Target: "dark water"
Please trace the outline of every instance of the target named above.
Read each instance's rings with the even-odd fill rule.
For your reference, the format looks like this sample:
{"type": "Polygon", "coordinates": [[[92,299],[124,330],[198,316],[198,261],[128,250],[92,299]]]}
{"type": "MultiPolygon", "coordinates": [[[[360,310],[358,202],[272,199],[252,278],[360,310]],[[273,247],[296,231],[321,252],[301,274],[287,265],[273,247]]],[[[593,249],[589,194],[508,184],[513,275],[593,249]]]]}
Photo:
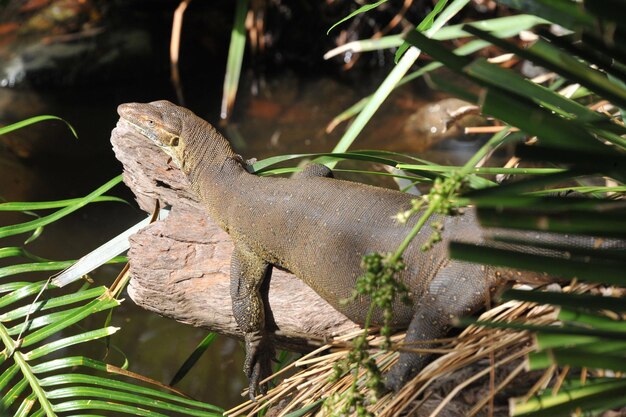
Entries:
{"type": "MultiPolygon", "coordinates": [[[[166,74],[146,68],[146,76],[138,79],[51,89],[0,89],[0,123],[4,124],[41,114],[55,114],[70,122],[78,130],[79,140],[73,138],[62,123],[46,122],[0,138],[0,197],[10,201],[36,201],[62,199],[83,196],[122,171],[110,148],[109,137],[117,119],[116,105],[130,101],[174,100],[174,91],[166,74]]],[[[381,74],[365,75],[361,81],[341,81],[324,75],[301,77],[287,70],[262,80],[244,71],[233,119],[228,126],[220,128],[246,158],[260,158],[286,153],[329,152],[345,130],[344,124],[328,135],[323,129],[333,117],[373,89],[381,74]]],[[[126,296],[125,302],[115,310],[112,325],[123,327],[112,339],[112,344],[126,355],[130,370],[167,383],[207,331],[176,323],[140,309],[126,296]]],[[[475,151],[477,143],[451,140],[424,151],[421,136],[404,131],[407,118],[427,101],[438,99],[413,86],[393,94],[365,130],[355,145],[355,149],[382,149],[412,153],[436,162],[452,164],[462,163],[475,151]]],[[[145,217],[133,204],[103,203],[90,206],[46,228],[42,236],[27,247],[42,257],[61,260],[79,258],[145,217]]],[[[220,336],[178,387],[193,397],[227,408],[241,402],[240,392],[246,383],[242,371],[243,349],[237,341],[220,336]]],[[[224,64],[223,57],[221,63],[196,72],[183,72],[187,103],[196,113],[215,124],[218,120],[224,64]]],[[[111,284],[120,266],[105,266],[93,275],[98,284],[111,284]]],[[[31,219],[21,215],[3,214],[0,219],[2,225],[31,219]]],[[[113,193],[132,202],[132,194],[123,186],[118,186],[113,193]]],[[[123,357],[114,350],[106,359],[117,366],[123,363],[123,357]]],[[[20,245],[24,235],[4,240],[3,245],[20,245]]],[[[98,346],[90,355],[101,358],[104,350],[98,346]]],[[[96,317],[93,327],[101,326],[105,317],[96,317]]]]}

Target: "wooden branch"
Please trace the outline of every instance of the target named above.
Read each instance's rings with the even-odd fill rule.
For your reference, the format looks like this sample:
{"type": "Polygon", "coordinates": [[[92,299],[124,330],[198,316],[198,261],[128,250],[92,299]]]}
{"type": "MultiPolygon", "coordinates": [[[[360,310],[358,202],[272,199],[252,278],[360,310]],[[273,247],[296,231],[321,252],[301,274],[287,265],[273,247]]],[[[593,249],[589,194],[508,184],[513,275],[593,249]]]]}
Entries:
{"type": "MultiPolygon", "coordinates": [[[[153,211],[157,198],[163,206],[172,206],[171,214],[163,221],[159,221],[143,229],[131,237],[131,245],[129,253],[131,279],[128,290],[130,297],[141,307],[172,319],[230,336],[243,337],[232,316],[229,286],[230,259],[233,246],[230,237],[209,218],[190,190],[188,181],[179,169],[168,163],[168,156],[144,137],[120,122],[112,133],[111,140],[116,156],[124,165],[124,182],[134,193],[140,207],[147,212],[153,211]]],[[[269,299],[270,317],[274,323],[276,344],[283,348],[302,351],[310,349],[309,340],[329,337],[356,329],[356,325],[329,305],[311,289],[291,274],[275,269],[270,284],[269,299]]]]}

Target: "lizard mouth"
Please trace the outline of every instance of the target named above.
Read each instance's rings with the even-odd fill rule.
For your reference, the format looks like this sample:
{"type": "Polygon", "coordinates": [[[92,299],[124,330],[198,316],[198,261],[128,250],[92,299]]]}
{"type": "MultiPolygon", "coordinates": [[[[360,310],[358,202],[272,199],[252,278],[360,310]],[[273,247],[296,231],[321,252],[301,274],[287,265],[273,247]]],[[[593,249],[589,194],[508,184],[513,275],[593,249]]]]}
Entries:
{"type": "Polygon", "coordinates": [[[128,126],[132,129],[138,132],[142,135],[148,138],[163,151],[167,154],[177,167],[182,167],[177,157],[174,153],[171,147],[164,144],[159,140],[157,134],[152,130],[147,129],[142,126],[132,122],[122,117],[121,120],[128,126]]]}
{"type": "Polygon", "coordinates": [[[124,118],[120,118],[125,124],[149,139],[153,142],[160,147],[165,147],[158,139],[156,133],[153,131],[145,128],[124,118]]]}

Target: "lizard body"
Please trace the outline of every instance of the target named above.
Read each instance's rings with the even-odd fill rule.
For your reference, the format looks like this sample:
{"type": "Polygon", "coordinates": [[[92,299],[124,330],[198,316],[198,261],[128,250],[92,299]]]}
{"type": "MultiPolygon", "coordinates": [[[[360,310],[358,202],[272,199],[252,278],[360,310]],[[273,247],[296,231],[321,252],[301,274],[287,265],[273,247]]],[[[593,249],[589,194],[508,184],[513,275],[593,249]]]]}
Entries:
{"type": "MultiPolygon", "coordinates": [[[[340,301],[350,297],[357,278],[362,275],[361,260],[363,255],[374,252],[391,252],[397,248],[416,222],[417,216],[400,225],[393,217],[411,207],[412,196],[401,192],[330,178],[330,171],[323,166],[312,165],[293,178],[260,177],[249,173],[242,158],[235,154],[227,141],[211,125],[188,110],[163,100],[146,104],[132,103],[120,105],[118,111],[122,119],[162,148],[188,177],[191,185],[213,219],[231,235],[235,246],[231,263],[231,294],[234,316],[245,337],[246,347],[245,371],[250,381],[250,395],[252,399],[260,380],[269,375],[273,349],[268,340],[265,328],[265,312],[260,290],[261,284],[269,275],[273,266],[287,269],[305,282],[335,308],[357,323],[363,324],[370,303],[366,296],[345,304],[340,301]]],[[[514,276],[514,272],[501,271],[491,267],[451,260],[447,256],[446,242],[452,238],[478,243],[482,242],[482,234],[473,210],[469,209],[463,216],[433,216],[402,256],[407,268],[396,277],[409,288],[412,305],[407,305],[398,300],[394,304],[394,327],[408,328],[406,342],[435,339],[446,335],[454,318],[472,313],[484,305],[492,289],[514,276]],[[420,248],[432,233],[429,223],[437,219],[444,224],[443,241],[424,253],[420,248]]],[[[399,363],[387,374],[388,388],[398,389],[425,365],[427,357],[405,351],[400,356],[399,363]]],[[[373,324],[383,323],[379,313],[373,317],[373,324]]]]}

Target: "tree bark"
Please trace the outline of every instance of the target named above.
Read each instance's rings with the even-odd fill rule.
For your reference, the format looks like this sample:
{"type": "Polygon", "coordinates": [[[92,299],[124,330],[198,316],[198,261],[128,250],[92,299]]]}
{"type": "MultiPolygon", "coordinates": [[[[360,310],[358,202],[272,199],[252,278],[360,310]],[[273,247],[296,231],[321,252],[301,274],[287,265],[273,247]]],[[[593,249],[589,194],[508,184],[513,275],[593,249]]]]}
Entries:
{"type": "MultiPolygon", "coordinates": [[[[168,156],[146,138],[120,122],[112,133],[111,140],[116,157],[122,162],[124,169],[124,182],[133,192],[140,207],[147,212],[152,212],[158,199],[162,207],[172,206],[170,214],[165,220],[153,223],[131,237],[129,255],[131,280],[128,289],[129,295],[137,305],[166,317],[223,334],[240,338],[242,334],[236,324],[232,313],[229,286],[230,259],[233,247],[230,237],[211,220],[190,189],[188,181],[181,171],[170,162],[168,156]]],[[[269,284],[269,301],[265,303],[269,310],[270,328],[275,329],[274,338],[277,345],[282,348],[303,351],[311,348],[310,339],[323,339],[357,329],[357,325],[334,309],[304,283],[289,273],[275,268],[269,284]]]]}

